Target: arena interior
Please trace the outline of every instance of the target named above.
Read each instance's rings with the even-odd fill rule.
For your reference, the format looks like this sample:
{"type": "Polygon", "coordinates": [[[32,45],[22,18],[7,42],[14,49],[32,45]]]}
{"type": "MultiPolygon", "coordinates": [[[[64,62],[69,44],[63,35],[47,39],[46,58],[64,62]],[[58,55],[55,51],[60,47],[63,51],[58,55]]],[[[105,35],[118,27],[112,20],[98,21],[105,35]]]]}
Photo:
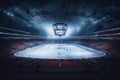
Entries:
{"type": "Polygon", "coordinates": [[[0,0],[0,76],[1,80],[120,80],[120,40],[120,0],[0,0]]]}

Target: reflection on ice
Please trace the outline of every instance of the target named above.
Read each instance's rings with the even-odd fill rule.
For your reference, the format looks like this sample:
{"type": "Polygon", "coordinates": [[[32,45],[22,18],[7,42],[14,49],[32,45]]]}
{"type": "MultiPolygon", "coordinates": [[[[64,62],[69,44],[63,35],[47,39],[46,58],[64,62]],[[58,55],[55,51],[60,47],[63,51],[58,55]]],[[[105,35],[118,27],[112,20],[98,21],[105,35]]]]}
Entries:
{"type": "Polygon", "coordinates": [[[28,48],[22,51],[17,51],[19,52],[14,53],[14,56],[19,57],[32,58],[47,59],[78,59],[91,58],[102,57],[106,55],[104,52],[93,49],[85,46],[74,44],[41,44],[43,45],[39,45],[34,47],[28,48]]]}

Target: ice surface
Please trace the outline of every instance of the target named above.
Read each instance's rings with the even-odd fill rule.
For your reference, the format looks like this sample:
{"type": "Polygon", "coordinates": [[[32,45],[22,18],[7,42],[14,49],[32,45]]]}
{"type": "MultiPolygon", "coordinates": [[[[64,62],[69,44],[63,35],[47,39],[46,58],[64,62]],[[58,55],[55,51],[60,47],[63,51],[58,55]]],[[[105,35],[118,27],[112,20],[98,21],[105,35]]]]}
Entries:
{"type": "Polygon", "coordinates": [[[14,52],[14,56],[18,57],[31,58],[47,59],[80,59],[91,58],[102,57],[106,55],[104,52],[96,50],[97,49],[90,48],[82,45],[74,44],[42,44],[40,45],[39,45],[25,49],[26,50],[19,51],[15,53],[14,52]]]}

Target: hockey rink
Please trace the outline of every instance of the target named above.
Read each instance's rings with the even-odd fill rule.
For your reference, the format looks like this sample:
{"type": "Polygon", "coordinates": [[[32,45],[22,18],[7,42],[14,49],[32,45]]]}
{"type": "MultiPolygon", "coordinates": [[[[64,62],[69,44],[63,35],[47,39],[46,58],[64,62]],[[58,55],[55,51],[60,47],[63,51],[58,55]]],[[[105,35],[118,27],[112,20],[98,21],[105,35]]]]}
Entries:
{"type": "Polygon", "coordinates": [[[26,48],[25,50],[19,51],[15,53],[14,52],[14,56],[19,57],[27,58],[31,58],[46,59],[80,59],[93,58],[102,57],[106,55],[107,54],[103,52],[92,48],[81,45],[75,44],[40,44],[42,45],[33,46],[35,47],[26,48]]]}

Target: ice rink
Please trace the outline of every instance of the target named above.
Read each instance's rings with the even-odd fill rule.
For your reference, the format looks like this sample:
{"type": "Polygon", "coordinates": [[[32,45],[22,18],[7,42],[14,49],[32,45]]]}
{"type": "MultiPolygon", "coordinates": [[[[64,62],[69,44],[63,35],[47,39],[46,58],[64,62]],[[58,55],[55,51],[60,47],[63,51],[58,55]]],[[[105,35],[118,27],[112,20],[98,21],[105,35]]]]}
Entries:
{"type": "Polygon", "coordinates": [[[26,50],[19,51],[15,53],[14,52],[14,56],[18,57],[31,58],[47,59],[80,59],[91,58],[102,57],[106,55],[104,52],[88,47],[82,45],[74,44],[42,44],[40,45],[39,45],[25,49],[26,50]]]}

